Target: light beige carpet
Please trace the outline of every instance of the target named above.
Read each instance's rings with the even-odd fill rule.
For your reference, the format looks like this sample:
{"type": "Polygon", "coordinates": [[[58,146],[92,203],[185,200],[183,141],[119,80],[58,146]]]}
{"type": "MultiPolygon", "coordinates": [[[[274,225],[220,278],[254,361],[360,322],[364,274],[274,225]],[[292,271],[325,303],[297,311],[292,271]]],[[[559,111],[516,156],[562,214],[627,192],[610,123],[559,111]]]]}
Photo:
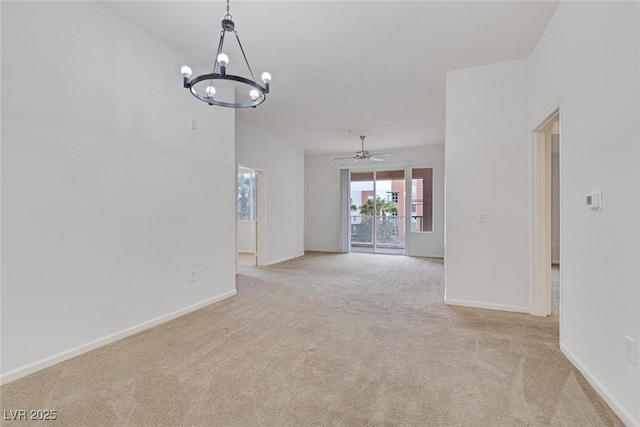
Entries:
{"type": "Polygon", "coordinates": [[[528,426],[590,426],[622,424],[559,350],[557,319],[535,318],[525,315],[444,306],[442,261],[385,255],[312,253],[302,258],[267,268],[240,265],[238,296],[1,387],[3,409],[57,409],[57,426],[528,426]]]}

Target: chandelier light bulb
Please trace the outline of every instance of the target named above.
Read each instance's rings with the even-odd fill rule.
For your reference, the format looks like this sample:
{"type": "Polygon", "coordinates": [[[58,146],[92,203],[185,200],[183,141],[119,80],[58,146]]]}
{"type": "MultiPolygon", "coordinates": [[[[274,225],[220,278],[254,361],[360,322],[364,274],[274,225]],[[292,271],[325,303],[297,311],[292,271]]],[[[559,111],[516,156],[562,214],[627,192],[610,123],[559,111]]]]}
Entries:
{"type": "Polygon", "coordinates": [[[254,90],[251,90],[249,94],[252,101],[256,101],[259,97],[259,92],[257,90],[253,89],[254,90]]]}
{"type": "Polygon", "coordinates": [[[217,60],[220,64],[220,65],[225,66],[229,63],[229,59],[227,55],[223,53],[222,53],[218,55],[217,60]]]}
{"type": "Polygon", "coordinates": [[[181,68],[181,72],[183,76],[183,77],[187,78],[191,76],[192,72],[191,68],[185,65],[181,68]]]}
{"type": "Polygon", "coordinates": [[[213,98],[213,95],[215,95],[216,91],[214,87],[212,86],[208,86],[206,89],[206,94],[208,98],[213,98]]]}
{"type": "Polygon", "coordinates": [[[265,72],[263,73],[262,73],[261,77],[264,83],[270,83],[271,81],[271,77],[270,73],[266,72],[265,72]]]}
{"type": "Polygon", "coordinates": [[[227,55],[223,53],[220,53],[217,58],[217,59],[219,66],[219,72],[222,76],[226,75],[226,70],[229,59],[227,55]]]}

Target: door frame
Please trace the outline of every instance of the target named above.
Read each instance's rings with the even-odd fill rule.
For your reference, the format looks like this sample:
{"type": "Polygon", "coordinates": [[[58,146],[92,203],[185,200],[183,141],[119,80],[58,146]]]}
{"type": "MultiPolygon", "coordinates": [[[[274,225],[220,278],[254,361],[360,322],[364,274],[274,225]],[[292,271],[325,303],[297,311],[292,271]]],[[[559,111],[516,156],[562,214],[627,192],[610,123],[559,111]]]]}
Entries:
{"type": "Polygon", "coordinates": [[[256,206],[256,265],[261,266],[267,265],[266,257],[267,251],[267,174],[263,169],[255,168],[256,176],[256,206]]]}
{"type": "MultiPolygon", "coordinates": [[[[549,114],[531,131],[530,152],[530,267],[530,314],[536,316],[546,316],[551,314],[551,293],[552,289],[551,268],[551,155],[552,150],[550,125],[557,117],[559,123],[560,145],[559,154],[560,164],[562,164],[562,133],[560,105],[549,114]]],[[[560,260],[563,259],[562,192],[562,167],[560,167],[559,179],[560,183],[560,220],[559,229],[560,260]]],[[[560,304],[562,301],[562,289],[560,285],[560,304]]],[[[560,274],[560,283],[562,283],[562,268],[560,274]]],[[[562,310],[560,310],[560,323],[562,318],[562,310]]]]}

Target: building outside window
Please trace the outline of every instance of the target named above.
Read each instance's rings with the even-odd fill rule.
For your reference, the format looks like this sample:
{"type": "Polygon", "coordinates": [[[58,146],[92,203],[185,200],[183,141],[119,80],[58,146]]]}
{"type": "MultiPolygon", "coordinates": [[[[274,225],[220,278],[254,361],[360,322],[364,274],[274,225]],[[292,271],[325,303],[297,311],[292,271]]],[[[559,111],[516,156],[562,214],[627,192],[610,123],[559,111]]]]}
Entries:
{"type": "Polygon", "coordinates": [[[411,232],[433,232],[433,168],[412,168],[412,202],[411,232]]]}

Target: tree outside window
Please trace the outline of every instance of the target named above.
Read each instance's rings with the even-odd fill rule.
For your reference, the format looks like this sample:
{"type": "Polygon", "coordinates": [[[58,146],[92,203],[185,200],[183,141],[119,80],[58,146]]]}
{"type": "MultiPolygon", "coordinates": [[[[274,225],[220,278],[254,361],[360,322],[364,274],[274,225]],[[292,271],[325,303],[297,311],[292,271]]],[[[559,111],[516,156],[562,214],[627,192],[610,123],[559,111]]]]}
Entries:
{"type": "Polygon", "coordinates": [[[255,221],[256,191],[256,186],[255,171],[244,168],[239,168],[237,187],[238,204],[237,206],[238,214],[237,219],[240,221],[255,221]]]}

